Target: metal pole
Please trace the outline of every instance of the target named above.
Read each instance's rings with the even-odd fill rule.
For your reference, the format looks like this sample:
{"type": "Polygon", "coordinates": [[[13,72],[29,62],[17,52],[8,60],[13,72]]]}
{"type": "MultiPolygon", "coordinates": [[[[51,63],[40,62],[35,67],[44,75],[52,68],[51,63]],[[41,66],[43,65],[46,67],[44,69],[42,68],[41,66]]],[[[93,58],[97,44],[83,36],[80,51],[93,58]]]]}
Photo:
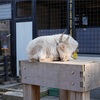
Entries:
{"type": "Polygon", "coordinates": [[[37,17],[36,10],[37,2],[36,1],[38,0],[32,0],[32,13],[33,25],[33,39],[37,37],[37,17]]]}
{"type": "Polygon", "coordinates": [[[75,25],[75,0],[72,0],[72,34],[73,38],[77,39],[76,38],[76,34],[75,25]]]}
{"type": "Polygon", "coordinates": [[[70,33],[70,0],[67,0],[67,21],[68,25],[67,30],[69,31],[67,31],[69,35],[70,33]]]}
{"type": "Polygon", "coordinates": [[[73,18],[72,20],[72,12],[73,14],[72,9],[73,4],[72,6],[72,0],[70,0],[70,35],[72,35],[72,22],[73,18]]]}
{"type": "Polygon", "coordinates": [[[8,81],[9,77],[8,72],[8,58],[5,54],[4,59],[4,67],[5,77],[5,81],[8,81]]]}

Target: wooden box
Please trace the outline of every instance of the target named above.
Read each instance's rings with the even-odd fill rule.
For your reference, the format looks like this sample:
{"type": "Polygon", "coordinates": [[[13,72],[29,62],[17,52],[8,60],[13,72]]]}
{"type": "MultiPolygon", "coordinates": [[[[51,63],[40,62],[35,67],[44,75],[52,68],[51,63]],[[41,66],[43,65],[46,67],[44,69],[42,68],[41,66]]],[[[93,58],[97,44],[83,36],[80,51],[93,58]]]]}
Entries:
{"type": "MultiPolygon", "coordinates": [[[[84,93],[93,89],[100,87],[100,64],[99,60],[95,59],[89,60],[92,58],[82,58],[79,60],[77,60],[65,62],[35,62],[31,63],[27,61],[22,61],[20,62],[21,70],[21,80],[23,84],[33,84],[39,86],[44,86],[49,87],[58,88],[62,90],[66,90],[73,91],[81,93],[84,93]]],[[[82,100],[86,100],[84,99],[79,99],[82,100]]],[[[71,100],[73,99],[69,99],[67,100],[71,100]]],[[[61,100],[63,100],[62,98],[61,100]]],[[[77,100],[76,98],[75,100],[77,100]]],[[[89,100],[88,98],[87,100],[89,100]]]]}

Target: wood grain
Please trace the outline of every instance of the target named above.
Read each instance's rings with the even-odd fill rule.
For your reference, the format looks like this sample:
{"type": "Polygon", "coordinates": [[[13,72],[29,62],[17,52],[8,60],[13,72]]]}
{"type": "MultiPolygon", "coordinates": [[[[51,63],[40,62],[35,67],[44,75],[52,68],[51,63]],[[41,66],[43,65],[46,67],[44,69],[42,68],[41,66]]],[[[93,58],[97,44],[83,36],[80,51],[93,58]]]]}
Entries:
{"type": "Polygon", "coordinates": [[[40,100],[40,86],[32,85],[28,84],[24,84],[23,86],[24,94],[24,100],[40,100]]]}

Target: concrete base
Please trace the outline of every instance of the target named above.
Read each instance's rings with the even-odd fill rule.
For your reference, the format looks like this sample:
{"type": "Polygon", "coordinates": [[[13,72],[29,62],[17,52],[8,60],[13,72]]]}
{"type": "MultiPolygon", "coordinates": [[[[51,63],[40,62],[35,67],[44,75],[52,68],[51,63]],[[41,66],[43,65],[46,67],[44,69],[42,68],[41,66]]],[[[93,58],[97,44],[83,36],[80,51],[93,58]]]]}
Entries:
{"type": "MultiPolygon", "coordinates": [[[[23,91],[8,91],[2,95],[3,100],[23,100],[23,91]]],[[[48,89],[44,87],[45,88],[41,88],[40,93],[41,91],[40,96],[41,97],[43,97],[48,95],[48,89]]]]}
{"type": "Polygon", "coordinates": [[[2,96],[3,100],[23,100],[23,94],[24,93],[20,92],[9,91],[7,92],[2,96]]]}
{"type": "MultiPolygon", "coordinates": [[[[3,96],[3,100],[23,100],[23,89],[21,85],[21,83],[14,83],[16,84],[12,84],[0,85],[0,94],[3,94],[2,98],[3,96]]],[[[50,100],[48,99],[53,100],[51,99],[55,100],[58,98],[56,97],[47,96],[48,95],[48,89],[50,88],[43,87],[42,86],[40,91],[41,93],[41,97],[44,97],[43,98],[40,99],[43,100],[50,100]],[[47,97],[45,97],[43,96],[45,96],[47,97]]],[[[91,95],[91,100],[100,100],[100,88],[96,88],[98,89],[91,90],[91,94],[90,97],[91,95]]]]}
{"type": "Polygon", "coordinates": [[[99,99],[100,100],[100,88],[96,88],[98,89],[91,90],[90,95],[91,93],[91,98],[99,99]]]}
{"type": "MultiPolygon", "coordinates": [[[[6,92],[2,97],[2,100],[23,100],[23,92],[15,91],[10,91],[6,92]]],[[[41,100],[59,100],[59,97],[52,96],[48,96],[47,97],[48,93],[47,91],[42,91],[41,94],[41,98],[42,96],[41,100]]],[[[92,98],[89,100],[100,100],[100,99],[92,98]]],[[[0,100],[1,100],[1,99],[0,98],[0,100]]]]}

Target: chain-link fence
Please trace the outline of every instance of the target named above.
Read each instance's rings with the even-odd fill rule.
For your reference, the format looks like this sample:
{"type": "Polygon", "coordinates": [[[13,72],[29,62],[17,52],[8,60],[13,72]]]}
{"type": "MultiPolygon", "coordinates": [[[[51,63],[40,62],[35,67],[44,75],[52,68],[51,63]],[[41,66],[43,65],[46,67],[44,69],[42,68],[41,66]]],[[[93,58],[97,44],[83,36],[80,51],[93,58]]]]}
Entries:
{"type": "Polygon", "coordinates": [[[37,0],[37,5],[36,3],[37,7],[36,10],[37,14],[36,12],[37,18],[37,30],[38,36],[44,35],[48,35],[61,33],[66,30],[67,30],[67,25],[68,27],[67,22],[67,15],[68,17],[67,12],[68,14],[67,9],[67,0],[37,0]]]}
{"type": "Polygon", "coordinates": [[[76,38],[79,43],[79,52],[82,53],[86,53],[99,54],[100,52],[100,0],[75,0],[75,22],[76,34],[76,38]]]}
{"type": "MultiPolygon", "coordinates": [[[[36,13],[35,20],[36,20],[35,22],[33,17],[33,23],[36,22],[36,25],[34,24],[35,27],[32,28],[34,28],[33,30],[34,33],[32,34],[36,34],[34,31],[35,29],[37,32],[37,35],[37,36],[46,35],[58,34],[63,32],[67,29],[66,34],[69,34],[69,25],[71,25],[69,16],[69,14],[71,18],[71,12],[69,12],[69,9],[72,9],[71,6],[68,7],[69,4],[68,3],[74,2],[73,5],[75,8],[72,13],[74,12],[75,17],[72,17],[72,22],[75,21],[74,26],[76,27],[71,27],[76,29],[73,31],[73,35],[79,43],[79,52],[82,53],[86,53],[99,54],[100,52],[100,32],[99,34],[100,28],[99,29],[100,25],[100,1],[98,0],[36,0],[36,8],[34,9],[36,13]]],[[[17,17],[32,17],[33,12],[32,11],[32,0],[27,0],[23,1],[23,0],[21,2],[17,2],[16,7],[17,5],[16,13],[17,11],[17,17]]]]}

